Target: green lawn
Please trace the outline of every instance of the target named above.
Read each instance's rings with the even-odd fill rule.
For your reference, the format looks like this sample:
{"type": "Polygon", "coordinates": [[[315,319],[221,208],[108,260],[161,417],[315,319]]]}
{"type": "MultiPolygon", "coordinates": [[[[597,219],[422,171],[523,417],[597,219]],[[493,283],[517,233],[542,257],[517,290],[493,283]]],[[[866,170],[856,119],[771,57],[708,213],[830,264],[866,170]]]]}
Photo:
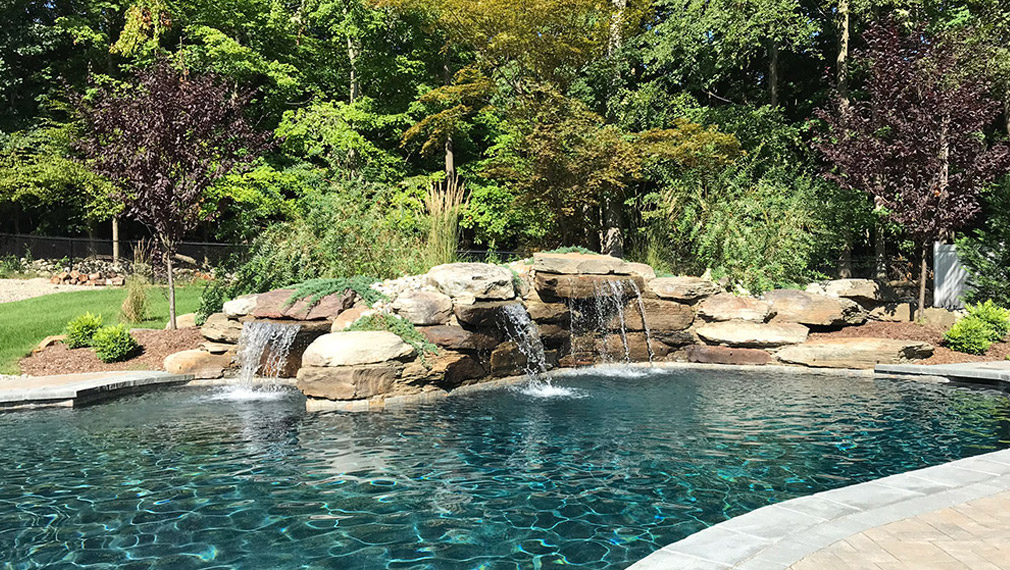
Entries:
{"type": "MultiPolygon", "coordinates": [[[[126,296],[126,290],[121,288],[51,294],[21,301],[0,304],[0,374],[19,374],[18,360],[27,354],[46,336],[60,334],[69,320],[88,311],[102,315],[106,324],[120,323],[120,307],[126,296]]],[[[141,323],[129,323],[133,327],[163,328],[168,320],[167,287],[152,287],[149,293],[149,318],[141,323]]],[[[177,314],[183,314],[196,311],[202,286],[187,286],[176,288],[177,314]]]]}

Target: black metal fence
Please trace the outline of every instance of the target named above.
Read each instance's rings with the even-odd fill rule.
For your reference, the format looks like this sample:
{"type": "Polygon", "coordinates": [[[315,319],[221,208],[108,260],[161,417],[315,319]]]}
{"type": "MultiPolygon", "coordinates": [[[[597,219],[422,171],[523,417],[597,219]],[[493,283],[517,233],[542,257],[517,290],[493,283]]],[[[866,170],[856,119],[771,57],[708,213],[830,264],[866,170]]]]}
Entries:
{"type": "MultiPolygon", "coordinates": [[[[86,258],[113,260],[114,246],[112,240],[104,239],[77,238],[0,233],[0,256],[8,256],[27,257],[31,259],[66,259],[69,265],[73,265],[74,261],[86,258]]],[[[200,266],[215,266],[233,253],[246,250],[249,246],[245,245],[207,242],[180,242],[177,253],[192,259],[200,266]]],[[[132,261],[137,248],[144,247],[150,251],[154,245],[152,241],[136,240],[119,240],[119,258],[125,261],[132,261]]]]}

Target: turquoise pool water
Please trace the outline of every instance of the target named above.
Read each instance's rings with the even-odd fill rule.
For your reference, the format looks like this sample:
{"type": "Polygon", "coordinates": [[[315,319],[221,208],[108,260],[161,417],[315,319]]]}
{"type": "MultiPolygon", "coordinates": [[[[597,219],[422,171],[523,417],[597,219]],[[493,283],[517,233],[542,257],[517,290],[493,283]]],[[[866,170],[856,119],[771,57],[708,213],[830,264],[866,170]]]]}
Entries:
{"type": "Polygon", "coordinates": [[[1010,446],[1010,400],[1001,393],[922,384],[815,377],[747,375],[718,372],[588,372],[554,382],[575,388],[577,397],[545,398],[503,389],[400,411],[366,414],[305,414],[301,395],[289,391],[272,400],[236,400],[210,388],[156,391],[89,408],[0,414],[0,568],[190,569],[280,569],[295,568],[448,570],[561,568],[619,569],[707,525],[777,501],[1010,446]]]}

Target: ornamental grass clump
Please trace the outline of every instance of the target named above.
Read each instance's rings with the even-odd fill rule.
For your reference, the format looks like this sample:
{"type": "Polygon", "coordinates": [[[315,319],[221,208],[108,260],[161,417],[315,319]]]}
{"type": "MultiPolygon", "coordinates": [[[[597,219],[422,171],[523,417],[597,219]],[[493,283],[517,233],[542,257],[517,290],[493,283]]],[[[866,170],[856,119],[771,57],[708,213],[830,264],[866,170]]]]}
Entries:
{"type": "Polygon", "coordinates": [[[69,348],[79,348],[92,346],[93,338],[94,334],[103,326],[103,319],[101,315],[94,315],[89,312],[74,318],[67,323],[65,331],[66,338],[63,343],[69,348]]]}
{"type": "Polygon", "coordinates": [[[95,332],[92,343],[96,356],[103,362],[110,363],[128,359],[137,352],[140,347],[124,324],[104,327],[95,332]]]}

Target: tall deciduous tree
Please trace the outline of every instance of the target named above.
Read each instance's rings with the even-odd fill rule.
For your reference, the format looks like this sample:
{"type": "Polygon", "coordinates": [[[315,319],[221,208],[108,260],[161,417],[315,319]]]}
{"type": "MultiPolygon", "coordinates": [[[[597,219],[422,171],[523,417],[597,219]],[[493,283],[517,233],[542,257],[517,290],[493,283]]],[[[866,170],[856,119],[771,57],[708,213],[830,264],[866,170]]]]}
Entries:
{"type": "Polygon", "coordinates": [[[998,104],[988,96],[989,85],[975,76],[964,76],[956,51],[917,30],[905,36],[894,23],[876,26],[866,33],[868,71],[865,100],[852,101],[847,111],[841,112],[836,107],[818,112],[829,128],[830,135],[818,141],[817,147],[833,167],[826,175],[841,185],[870,193],[894,221],[920,242],[922,250],[918,306],[920,313],[924,308],[929,243],[968,223],[980,212],[980,195],[985,186],[1010,165],[1010,149],[1004,145],[987,146],[983,132],[998,116],[998,104]]]}
{"type": "Polygon", "coordinates": [[[80,112],[86,125],[86,134],[78,145],[93,169],[110,179],[122,190],[117,196],[122,203],[125,215],[146,225],[155,236],[163,252],[169,283],[170,327],[176,328],[173,259],[180,241],[206,219],[205,192],[216,180],[253,160],[268,144],[268,136],[258,132],[243,116],[243,111],[251,96],[250,92],[235,92],[214,76],[189,77],[173,68],[165,61],[159,61],[150,69],[140,72],[131,88],[118,92],[100,92],[93,103],[81,103],[80,112]]]}

